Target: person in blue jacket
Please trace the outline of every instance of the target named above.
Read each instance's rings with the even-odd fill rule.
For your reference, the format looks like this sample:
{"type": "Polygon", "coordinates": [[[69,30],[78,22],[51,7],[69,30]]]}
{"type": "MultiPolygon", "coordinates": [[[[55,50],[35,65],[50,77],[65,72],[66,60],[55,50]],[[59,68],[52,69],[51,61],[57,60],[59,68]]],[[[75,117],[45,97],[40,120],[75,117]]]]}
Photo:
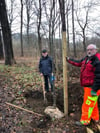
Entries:
{"type": "Polygon", "coordinates": [[[53,70],[52,66],[53,68],[53,63],[52,59],[48,54],[47,50],[45,49],[43,49],[42,52],[42,57],[40,59],[39,63],[39,67],[40,75],[44,77],[45,87],[45,91],[47,92],[51,91],[49,89],[49,81],[50,83],[52,93],[53,91],[53,83],[51,78],[52,76],[53,70]]]}

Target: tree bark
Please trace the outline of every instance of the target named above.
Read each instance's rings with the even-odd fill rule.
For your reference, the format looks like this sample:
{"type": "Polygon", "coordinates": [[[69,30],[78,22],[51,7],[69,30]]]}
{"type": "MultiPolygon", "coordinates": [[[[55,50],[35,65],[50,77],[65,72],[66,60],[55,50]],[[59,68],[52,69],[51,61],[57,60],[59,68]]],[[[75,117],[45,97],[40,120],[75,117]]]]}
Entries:
{"type": "Polygon", "coordinates": [[[42,46],[41,37],[40,31],[41,25],[42,10],[41,5],[41,0],[39,0],[39,10],[38,14],[39,12],[38,17],[39,15],[38,20],[38,25],[37,23],[38,27],[37,25],[38,37],[38,41],[39,51],[41,55],[42,46]]]}
{"type": "Polygon", "coordinates": [[[83,35],[83,47],[85,53],[86,51],[86,40],[85,33],[85,29],[82,29],[83,35]]]}
{"type": "Polygon", "coordinates": [[[50,12],[49,25],[49,42],[50,54],[53,55],[51,54],[55,52],[52,51],[54,51],[53,46],[53,42],[54,38],[53,40],[54,34],[54,18],[53,20],[55,13],[55,0],[51,0],[51,7],[50,12]]]}
{"type": "Polygon", "coordinates": [[[21,4],[21,21],[20,32],[20,36],[21,48],[21,56],[23,57],[24,56],[23,47],[23,0],[20,0],[21,4]]]}
{"type": "Polygon", "coordinates": [[[75,38],[75,34],[74,21],[74,4],[73,0],[72,1],[72,28],[73,38],[73,42],[74,54],[75,58],[76,56],[76,51],[75,38]]]}
{"type": "Polygon", "coordinates": [[[69,43],[70,45],[69,40],[69,25],[68,12],[68,8],[67,11],[67,40],[68,50],[70,53],[70,48],[69,43]]]}
{"type": "Polygon", "coordinates": [[[27,32],[26,30],[27,34],[27,42],[28,48],[30,43],[29,38],[29,29],[30,17],[30,1],[28,0],[26,0],[26,9],[27,21],[27,32]]]}
{"type": "Polygon", "coordinates": [[[0,31],[0,59],[4,59],[3,50],[3,46],[1,33],[1,28],[0,31]]]}
{"type": "Polygon", "coordinates": [[[11,64],[15,63],[13,51],[12,42],[11,31],[8,20],[7,12],[6,7],[5,0],[0,0],[0,17],[2,30],[3,36],[4,45],[5,59],[5,65],[13,65],[11,64]]]}

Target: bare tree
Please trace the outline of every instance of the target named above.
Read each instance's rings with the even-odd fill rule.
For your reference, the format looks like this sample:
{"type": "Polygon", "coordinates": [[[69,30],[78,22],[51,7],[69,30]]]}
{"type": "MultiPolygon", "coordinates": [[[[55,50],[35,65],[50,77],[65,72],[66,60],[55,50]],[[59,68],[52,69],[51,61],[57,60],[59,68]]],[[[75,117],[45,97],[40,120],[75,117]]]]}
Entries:
{"type": "Polygon", "coordinates": [[[57,29],[58,28],[60,23],[61,23],[61,19],[59,22],[60,13],[59,15],[59,9],[57,9],[57,0],[50,0],[52,1],[46,2],[45,1],[44,8],[45,12],[48,26],[49,38],[48,36],[49,40],[49,46],[50,52],[51,54],[55,52],[52,51],[56,51],[54,49],[54,39],[55,33],[57,29]],[[49,4],[49,7],[47,7],[48,5],[46,4],[49,4]],[[50,2],[50,4],[48,3],[50,2]]]}
{"type": "Polygon", "coordinates": [[[74,54],[75,58],[76,56],[76,51],[75,38],[75,32],[74,19],[74,1],[72,0],[72,28],[73,38],[73,42],[74,54]]]}
{"type": "Polygon", "coordinates": [[[54,21],[55,18],[54,18],[55,4],[55,0],[52,0],[51,3],[50,15],[49,24],[49,40],[50,52],[52,56],[52,51],[54,54],[53,50],[54,48],[53,43],[54,29],[54,23],[55,19],[54,21]]]}
{"type": "MultiPolygon", "coordinates": [[[[77,6],[76,13],[77,21],[80,27],[82,32],[81,33],[77,33],[80,35],[81,35],[81,36],[83,40],[83,48],[85,52],[86,50],[86,30],[88,26],[89,22],[89,14],[92,8],[95,4],[93,1],[91,1],[89,2],[81,8],[82,7],[77,6]],[[84,11],[84,15],[83,16],[82,12],[83,8],[85,12],[84,11]],[[84,16],[84,18],[81,17],[84,16]]],[[[79,4],[80,3],[76,4],[79,5],[79,4]]]]}
{"type": "Polygon", "coordinates": [[[3,59],[4,58],[3,51],[3,46],[1,33],[1,27],[0,29],[0,59],[3,59]]]}
{"type": "Polygon", "coordinates": [[[42,47],[42,40],[41,36],[42,38],[41,31],[41,27],[42,13],[42,1],[40,0],[38,0],[38,4],[35,0],[34,3],[35,9],[35,13],[37,17],[37,28],[38,40],[39,54],[41,53],[42,47]]]}
{"type": "Polygon", "coordinates": [[[26,27],[27,37],[27,43],[29,46],[30,42],[29,38],[30,26],[30,22],[33,12],[32,14],[33,6],[32,8],[33,4],[33,0],[25,0],[26,11],[27,21],[26,27]]]}
{"type": "Polygon", "coordinates": [[[23,49],[23,0],[20,0],[21,4],[21,17],[20,30],[20,36],[21,48],[21,56],[24,56],[23,49]]]}
{"type": "MultiPolygon", "coordinates": [[[[69,25],[70,23],[69,17],[72,15],[69,14],[72,14],[72,1],[68,0],[64,1],[66,2],[65,5],[66,5],[65,8],[66,22],[67,30],[66,28],[67,32],[67,39],[68,51],[70,51],[70,40],[69,42],[70,30],[69,31],[70,27],[69,25]]],[[[73,17],[71,17],[71,18],[72,18],[73,17]]]]}
{"type": "Polygon", "coordinates": [[[15,0],[10,0],[9,3],[9,7],[7,4],[7,11],[9,24],[10,28],[12,28],[12,25],[14,21],[15,21],[18,16],[19,15],[14,14],[17,6],[16,5],[15,0]]]}
{"type": "Polygon", "coordinates": [[[39,0],[39,7],[38,12],[38,16],[37,20],[38,18],[37,22],[37,26],[38,38],[38,43],[40,54],[42,49],[41,36],[40,31],[41,27],[41,23],[42,11],[41,0],[39,0]]]}
{"type": "Polygon", "coordinates": [[[12,65],[10,64],[15,63],[14,57],[12,44],[11,31],[8,20],[6,7],[5,0],[1,0],[0,3],[0,18],[2,30],[3,36],[4,45],[5,59],[5,64],[8,65],[12,65]]]}
{"type": "Polygon", "coordinates": [[[70,51],[69,40],[69,12],[68,14],[69,10],[69,2],[67,0],[66,5],[66,12],[67,24],[67,41],[68,47],[68,51],[70,51]]]}

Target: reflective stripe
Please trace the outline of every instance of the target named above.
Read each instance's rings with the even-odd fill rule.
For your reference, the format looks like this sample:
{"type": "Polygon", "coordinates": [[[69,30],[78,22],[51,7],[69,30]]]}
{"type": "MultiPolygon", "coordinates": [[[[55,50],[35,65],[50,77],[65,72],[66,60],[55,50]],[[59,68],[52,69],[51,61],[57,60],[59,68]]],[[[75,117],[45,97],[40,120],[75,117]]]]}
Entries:
{"type": "Polygon", "coordinates": [[[99,118],[99,114],[97,102],[98,98],[98,96],[91,96],[91,90],[93,89],[86,87],[84,87],[84,98],[82,106],[82,115],[80,121],[82,121],[82,124],[88,124],[91,120],[91,118],[95,120],[98,120],[99,118]],[[85,123],[85,120],[89,120],[89,122],[86,121],[85,123]]]}
{"type": "Polygon", "coordinates": [[[81,122],[83,125],[87,125],[91,122],[88,120],[83,121],[85,120],[83,120],[79,122],[81,122]]]}
{"type": "Polygon", "coordinates": [[[88,118],[90,118],[93,111],[94,107],[89,107],[88,116],[88,118]]]}
{"type": "Polygon", "coordinates": [[[88,96],[88,100],[89,99],[93,101],[97,101],[98,97],[99,96],[94,96],[92,97],[88,96]]]}
{"type": "MultiPolygon", "coordinates": [[[[93,97],[90,97],[89,95],[87,100],[90,102],[89,100],[91,100],[94,101],[94,104],[93,107],[89,107],[89,110],[88,110],[88,118],[90,118],[92,114],[94,108],[96,103],[98,99],[98,96],[93,96],[93,97]],[[88,100],[88,99],[90,99],[88,100]]],[[[88,105],[90,105],[89,103],[88,105]]],[[[87,102],[87,101],[86,102],[87,102]]]]}

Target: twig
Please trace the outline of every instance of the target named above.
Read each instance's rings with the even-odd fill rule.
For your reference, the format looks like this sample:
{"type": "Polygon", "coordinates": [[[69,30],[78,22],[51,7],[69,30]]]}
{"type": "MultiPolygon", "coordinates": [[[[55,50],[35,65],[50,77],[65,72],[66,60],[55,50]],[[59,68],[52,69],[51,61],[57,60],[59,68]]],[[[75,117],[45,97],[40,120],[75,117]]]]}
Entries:
{"type": "Polygon", "coordinates": [[[6,104],[11,106],[25,111],[39,116],[44,116],[41,114],[39,114],[29,110],[23,108],[13,104],[6,102],[6,104]]]}

